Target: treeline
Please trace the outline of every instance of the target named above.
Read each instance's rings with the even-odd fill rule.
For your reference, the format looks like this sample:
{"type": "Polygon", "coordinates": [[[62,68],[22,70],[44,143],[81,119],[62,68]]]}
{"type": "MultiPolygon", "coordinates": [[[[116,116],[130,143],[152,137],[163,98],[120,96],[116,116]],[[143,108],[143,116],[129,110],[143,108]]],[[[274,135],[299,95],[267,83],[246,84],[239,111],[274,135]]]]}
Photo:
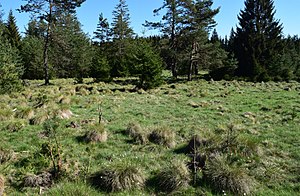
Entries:
{"type": "Polygon", "coordinates": [[[33,15],[26,28],[25,35],[21,38],[12,10],[4,22],[0,13],[0,84],[2,93],[18,89],[21,84],[19,79],[45,79],[45,84],[49,84],[49,78],[75,78],[78,83],[82,82],[84,77],[92,77],[96,82],[101,81],[109,82],[116,77],[123,77],[134,76],[139,78],[137,86],[141,88],[152,88],[161,84],[162,80],[162,70],[169,69],[175,79],[179,76],[186,76],[189,81],[205,72],[204,78],[219,80],[224,79],[240,79],[253,81],[284,80],[300,80],[300,41],[298,37],[284,37],[282,31],[283,25],[274,17],[275,11],[273,0],[245,0],[245,7],[238,16],[239,22],[237,28],[233,29],[229,37],[220,38],[214,28],[216,24],[214,18],[220,10],[212,8],[213,0],[164,0],[162,6],[154,10],[154,14],[164,13],[157,22],[146,21],[144,26],[151,29],[156,29],[161,32],[158,36],[140,37],[131,28],[129,11],[125,0],[119,0],[112,14],[113,20],[111,24],[100,12],[97,26],[92,39],[82,31],[81,25],[76,16],[76,8],[81,6],[85,0],[75,0],[55,1],[37,0],[28,2],[17,11],[33,13],[33,15]]]}

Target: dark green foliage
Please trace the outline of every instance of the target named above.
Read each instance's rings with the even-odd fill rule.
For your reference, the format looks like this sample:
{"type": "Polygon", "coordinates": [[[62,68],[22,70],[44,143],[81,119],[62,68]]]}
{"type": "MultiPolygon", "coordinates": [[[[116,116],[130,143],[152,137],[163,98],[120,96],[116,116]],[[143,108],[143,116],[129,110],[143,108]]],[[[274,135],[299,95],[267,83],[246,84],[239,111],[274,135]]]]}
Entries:
{"type": "Polygon", "coordinates": [[[109,41],[110,37],[110,31],[109,24],[106,17],[105,19],[102,12],[99,16],[96,32],[95,30],[94,35],[95,35],[93,39],[95,40],[96,38],[96,43],[101,43],[99,44],[109,41]]]}
{"type": "Polygon", "coordinates": [[[208,42],[208,33],[215,24],[213,17],[219,12],[219,9],[212,9],[213,1],[185,1],[173,0],[171,1],[164,1],[163,6],[153,11],[157,14],[160,10],[165,9],[167,13],[162,17],[162,22],[156,23],[146,21],[145,26],[152,28],[160,29],[167,41],[162,42],[164,47],[164,51],[163,56],[168,68],[171,68],[173,77],[177,77],[178,74],[184,74],[188,75],[188,79],[191,80],[193,73],[197,75],[200,68],[205,69],[213,69],[211,61],[220,61],[214,63],[224,67],[222,59],[226,58],[227,53],[219,51],[221,50],[208,42]]]}
{"type": "MultiPolygon", "coordinates": [[[[114,40],[123,40],[127,38],[132,38],[133,34],[134,36],[133,30],[130,26],[130,18],[128,6],[126,3],[126,0],[119,0],[119,1],[112,14],[113,14],[113,21],[111,25],[112,27],[111,26],[112,35],[114,40]]],[[[118,49],[122,50],[121,46],[119,46],[120,48],[118,49]]]]}
{"type": "Polygon", "coordinates": [[[13,14],[12,10],[10,10],[6,24],[6,29],[5,36],[8,40],[12,47],[14,47],[18,49],[20,49],[21,45],[21,37],[18,28],[16,24],[16,20],[13,14]]]}
{"type": "Polygon", "coordinates": [[[24,73],[22,77],[22,78],[27,79],[43,79],[44,75],[44,71],[42,66],[41,66],[43,62],[43,40],[40,38],[36,36],[26,35],[26,36],[22,41],[22,46],[21,53],[22,59],[24,66],[24,73]]]}
{"type": "Polygon", "coordinates": [[[56,72],[56,76],[61,78],[70,77],[68,78],[74,77],[78,83],[82,83],[83,78],[88,76],[92,60],[92,50],[91,46],[90,41],[85,34],[81,31],[81,25],[75,15],[73,15],[66,13],[62,13],[57,16],[56,27],[52,34],[52,42],[50,46],[50,54],[52,65],[56,72]]]}
{"type": "Polygon", "coordinates": [[[176,0],[164,0],[163,5],[159,8],[154,10],[153,12],[155,15],[159,15],[160,10],[166,10],[165,14],[162,17],[162,21],[160,22],[152,22],[146,21],[145,26],[150,28],[151,29],[158,29],[163,33],[165,37],[168,41],[166,43],[165,42],[168,55],[166,63],[167,63],[168,68],[171,68],[173,77],[177,78],[177,60],[176,56],[177,48],[177,37],[179,36],[180,30],[181,25],[183,20],[180,14],[182,11],[180,6],[181,2],[182,1],[176,0]]]}
{"type": "Polygon", "coordinates": [[[139,82],[137,86],[140,88],[146,89],[150,89],[158,86],[162,84],[162,72],[163,68],[162,65],[162,61],[160,57],[155,51],[155,50],[150,44],[145,41],[139,40],[137,40],[135,46],[134,44],[135,50],[133,56],[132,62],[134,66],[133,74],[138,76],[139,78],[139,82]]]}
{"type": "MultiPolygon", "coordinates": [[[[16,91],[22,90],[22,86],[20,78],[22,74],[23,70],[21,65],[20,64],[19,58],[17,50],[10,45],[7,41],[2,38],[1,37],[2,33],[0,32],[0,90],[0,94],[9,93],[16,91]]],[[[1,31],[4,30],[0,28],[0,30],[1,31]]]]}
{"type": "Polygon", "coordinates": [[[111,68],[109,64],[109,59],[108,61],[107,56],[103,50],[97,46],[95,46],[94,49],[94,53],[92,59],[92,63],[90,71],[91,72],[90,75],[93,79],[94,77],[95,82],[101,82],[99,81],[108,82],[112,80],[111,75],[111,68]]]}
{"type": "Polygon", "coordinates": [[[274,18],[275,10],[273,0],[245,0],[245,9],[240,12],[239,19],[239,26],[236,31],[236,35],[234,43],[235,54],[239,62],[238,73],[241,76],[248,77],[254,80],[269,80],[270,77],[276,76],[275,72],[278,67],[277,63],[278,57],[282,52],[282,46],[281,42],[282,32],[282,25],[274,18]]]}
{"type": "Polygon", "coordinates": [[[120,76],[129,76],[129,70],[131,65],[129,61],[129,57],[131,52],[130,49],[131,41],[134,34],[133,30],[130,26],[130,19],[129,10],[125,0],[119,0],[119,2],[115,8],[113,12],[113,21],[111,25],[111,34],[113,41],[112,45],[109,51],[110,64],[112,68],[111,71],[111,75],[119,77],[120,76]]]}
{"type": "MultiPolygon", "coordinates": [[[[45,40],[44,44],[43,53],[43,63],[44,73],[45,85],[49,85],[50,84],[49,71],[49,47],[51,42],[51,38],[55,22],[56,22],[56,18],[60,13],[64,13],[73,14],[76,12],[76,8],[81,6],[81,4],[86,0],[65,0],[59,1],[37,0],[27,0],[26,4],[21,6],[19,10],[21,12],[28,12],[34,14],[35,17],[47,22],[46,23],[45,40]]],[[[81,78],[81,76],[78,77],[81,78]]]]}
{"type": "Polygon", "coordinates": [[[275,75],[274,80],[278,81],[282,81],[282,80],[286,81],[293,80],[298,80],[299,82],[300,76],[300,39],[296,36],[293,37],[289,36],[287,38],[283,39],[283,53],[276,58],[277,62],[278,66],[277,66],[276,70],[274,70],[275,75]]]}

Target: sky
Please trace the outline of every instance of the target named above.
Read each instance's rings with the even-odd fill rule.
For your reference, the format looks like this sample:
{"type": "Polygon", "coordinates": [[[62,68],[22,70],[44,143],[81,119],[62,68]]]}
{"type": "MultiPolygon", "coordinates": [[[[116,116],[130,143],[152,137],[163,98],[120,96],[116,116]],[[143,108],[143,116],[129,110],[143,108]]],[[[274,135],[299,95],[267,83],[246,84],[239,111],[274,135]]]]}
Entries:
{"type": "MultiPolygon", "coordinates": [[[[79,8],[77,10],[77,15],[80,22],[81,22],[83,31],[87,33],[92,37],[97,25],[99,13],[102,13],[111,23],[112,13],[119,0],[86,0],[84,4],[79,8]]],[[[157,31],[152,31],[142,26],[146,20],[151,21],[159,21],[163,14],[157,16],[153,16],[153,10],[160,7],[164,0],[126,0],[129,8],[131,20],[131,26],[138,35],[153,35],[157,34],[157,31]]],[[[244,7],[244,0],[214,0],[213,8],[220,7],[220,12],[215,18],[217,24],[216,28],[219,35],[223,37],[230,34],[231,28],[235,28],[238,23],[237,15],[244,7]]],[[[285,36],[290,35],[300,35],[300,27],[299,23],[300,19],[299,9],[300,5],[300,0],[274,0],[276,12],[275,18],[280,20],[284,27],[283,32],[285,36]]],[[[5,14],[2,19],[6,20],[9,10],[12,9],[20,31],[23,32],[30,18],[29,14],[23,13],[19,13],[15,10],[27,2],[23,0],[0,0],[0,3],[5,14]]]]}

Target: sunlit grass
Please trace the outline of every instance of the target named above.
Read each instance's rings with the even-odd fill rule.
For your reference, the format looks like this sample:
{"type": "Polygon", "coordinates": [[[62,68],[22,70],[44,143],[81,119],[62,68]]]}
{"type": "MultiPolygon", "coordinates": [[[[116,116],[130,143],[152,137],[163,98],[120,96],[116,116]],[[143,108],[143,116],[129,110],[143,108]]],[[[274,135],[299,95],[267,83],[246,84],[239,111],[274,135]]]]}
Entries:
{"type": "MultiPolygon", "coordinates": [[[[249,176],[259,184],[258,188],[254,190],[256,195],[295,195],[299,192],[300,182],[299,176],[300,150],[300,99],[298,83],[259,83],[215,81],[208,82],[203,80],[185,83],[165,84],[159,88],[150,90],[146,92],[134,91],[134,84],[123,85],[125,79],[115,81],[109,84],[101,83],[91,83],[87,78],[84,85],[74,85],[74,80],[52,80],[53,85],[48,87],[40,86],[43,81],[30,81],[30,85],[24,92],[10,96],[4,95],[0,97],[0,130],[1,138],[0,148],[14,158],[5,159],[0,166],[0,173],[7,179],[5,191],[7,195],[18,194],[22,192],[31,195],[37,194],[39,190],[31,188],[22,189],[21,182],[25,175],[29,173],[36,174],[51,169],[51,163],[39,156],[43,143],[50,141],[42,125],[48,118],[59,117],[59,110],[68,109],[74,114],[68,119],[60,119],[56,137],[62,151],[62,163],[67,171],[61,180],[55,182],[49,190],[44,190],[46,195],[68,195],[72,194],[87,195],[106,194],[102,190],[94,189],[87,179],[97,172],[125,163],[136,166],[144,172],[145,180],[154,178],[159,172],[170,167],[175,160],[185,162],[189,155],[175,153],[176,149],[187,145],[192,136],[196,135],[210,143],[205,148],[199,147],[200,153],[210,153],[215,150],[220,151],[220,147],[232,136],[232,146],[222,153],[227,153],[231,150],[237,156],[230,156],[235,162],[237,168],[246,167],[241,176],[249,176]],[[105,126],[106,142],[81,142],[80,138],[86,134],[89,129],[98,123],[100,113],[105,126]],[[164,140],[152,143],[148,136],[157,132],[164,140]],[[234,138],[226,128],[233,123],[237,128],[235,133],[238,137],[234,138]],[[72,127],[72,123],[79,126],[72,127]]],[[[179,195],[202,193],[209,195],[219,193],[214,189],[220,185],[212,184],[206,184],[201,181],[197,184],[186,183],[183,189],[177,190],[179,195]]],[[[126,190],[117,194],[129,195],[154,194],[155,190],[151,187],[144,186],[141,190],[126,190]]],[[[231,167],[227,171],[235,171],[231,167]]],[[[223,168],[229,167],[224,163],[223,168]]]]}

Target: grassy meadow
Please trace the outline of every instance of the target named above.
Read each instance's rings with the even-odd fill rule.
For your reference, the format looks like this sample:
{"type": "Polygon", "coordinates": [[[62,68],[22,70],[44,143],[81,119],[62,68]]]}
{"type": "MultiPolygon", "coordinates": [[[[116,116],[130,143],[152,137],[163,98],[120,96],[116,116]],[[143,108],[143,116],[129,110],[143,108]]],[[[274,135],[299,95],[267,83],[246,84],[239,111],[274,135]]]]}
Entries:
{"type": "Polygon", "coordinates": [[[39,86],[43,81],[33,81],[20,93],[0,96],[0,196],[3,189],[6,195],[37,195],[41,193],[47,195],[142,195],[233,195],[300,195],[300,83],[280,83],[270,82],[262,83],[215,81],[202,80],[190,82],[165,84],[159,88],[146,91],[138,90],[124,79],[109,84],[101,83],[89,83],[74,85],[72,80],[54,80],[52,86],[39,86]]]}

